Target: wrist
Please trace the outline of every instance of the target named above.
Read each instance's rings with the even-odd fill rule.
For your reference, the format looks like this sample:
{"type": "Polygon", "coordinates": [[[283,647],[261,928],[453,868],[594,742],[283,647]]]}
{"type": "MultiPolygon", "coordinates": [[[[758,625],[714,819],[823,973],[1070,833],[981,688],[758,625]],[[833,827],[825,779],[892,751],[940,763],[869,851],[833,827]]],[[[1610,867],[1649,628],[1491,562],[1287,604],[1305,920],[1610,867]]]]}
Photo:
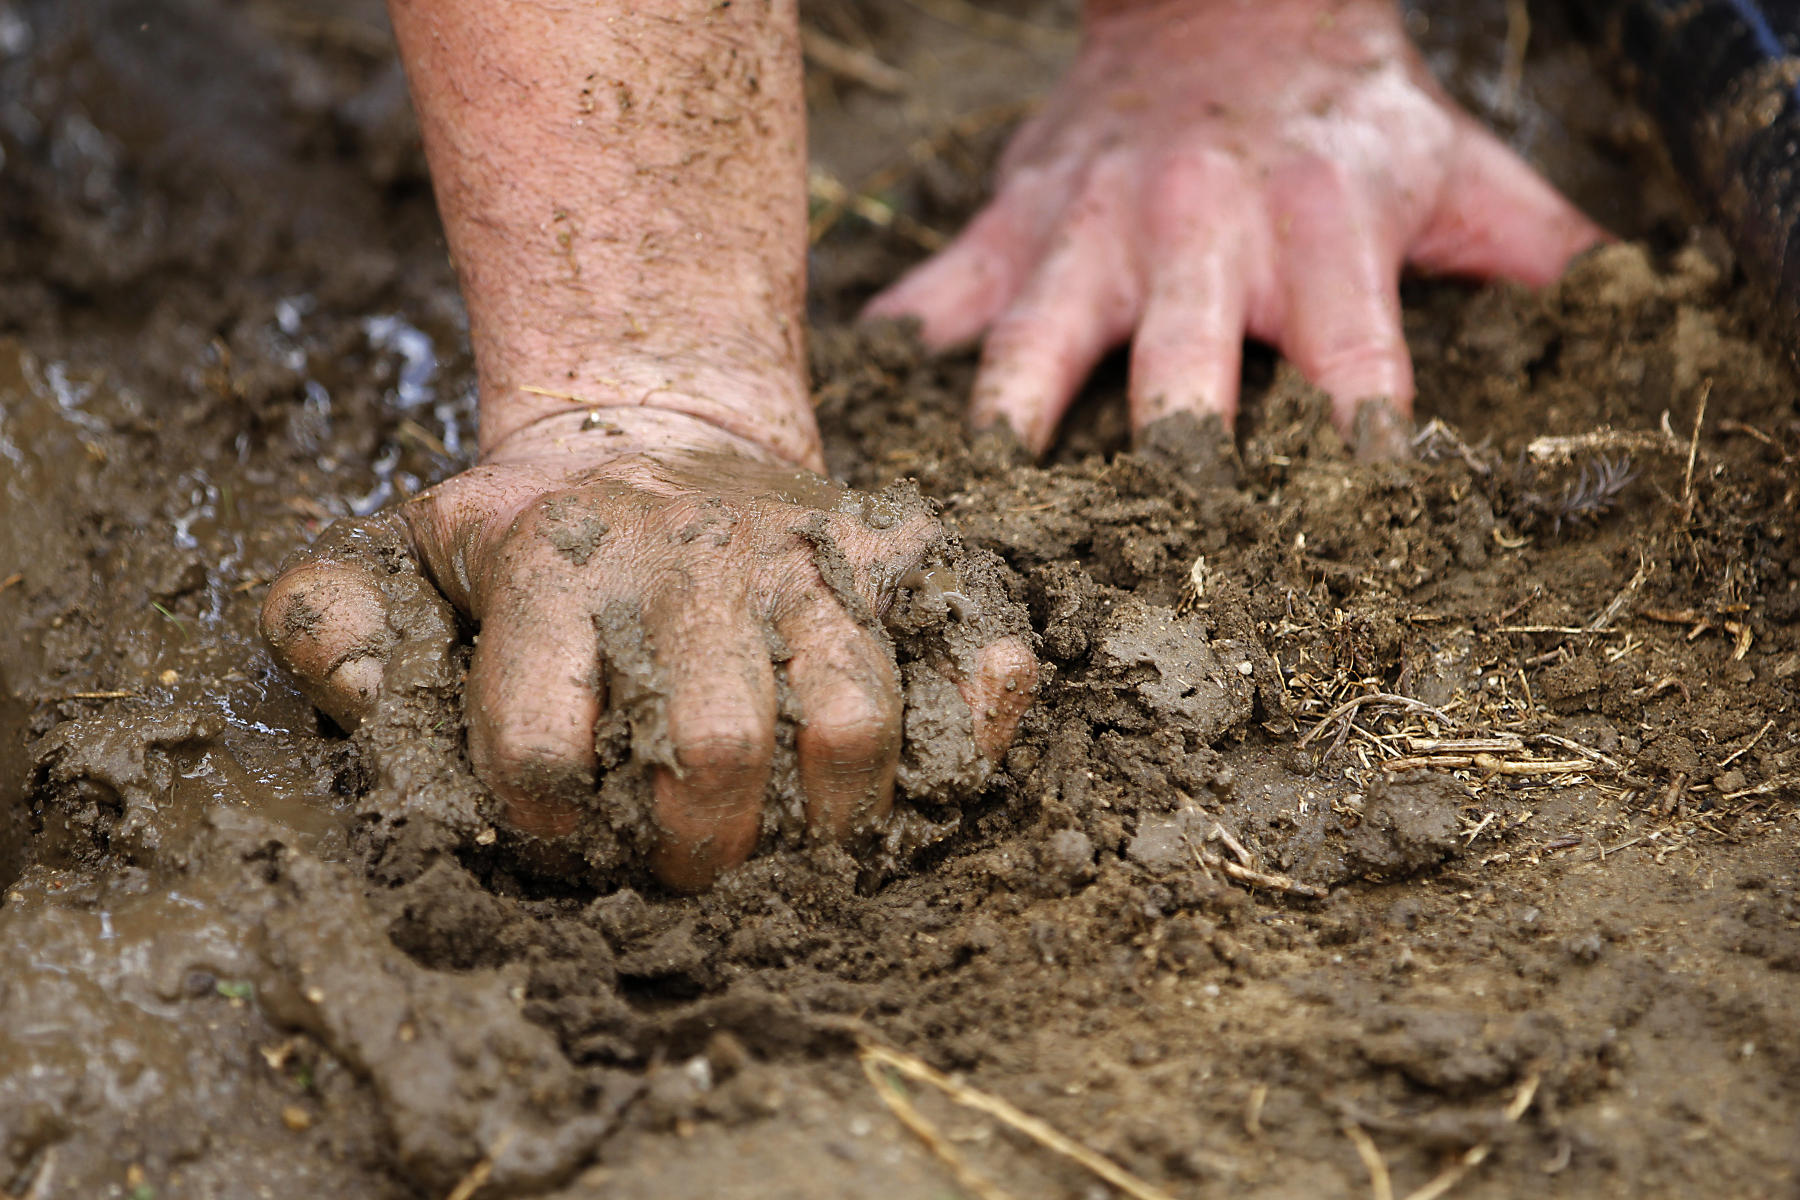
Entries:
{"type": "Polygon", "coordinates": [[[592,404],[547,411],[482,453],[480,466],[528,467],[553,473],[588,470],[627,456],[687,453],[723,454],[784,467],[819,469],[812,464],[776,453],[763,441],[734,432],[706,418],[675,409],[643,405],[608,405],[592,404]]]}
{"type": "Polygon", "coordinates": [[[724,295],[717,282],[688,278],[685,272],[670,269],[661,275],[661,287],[692,305],[681,315],[644,309],[603,328],[581,315],[558,312],[492,312],[476,295],[470,295],[471,335],[477,361],[480,395],[480,446],[484,458],[543,420],[598,409],[649,409],[687,415],[757,445],[780,460],[817,469],[822,459],[808,392],[800,321],[764,295],[724,295]]]}

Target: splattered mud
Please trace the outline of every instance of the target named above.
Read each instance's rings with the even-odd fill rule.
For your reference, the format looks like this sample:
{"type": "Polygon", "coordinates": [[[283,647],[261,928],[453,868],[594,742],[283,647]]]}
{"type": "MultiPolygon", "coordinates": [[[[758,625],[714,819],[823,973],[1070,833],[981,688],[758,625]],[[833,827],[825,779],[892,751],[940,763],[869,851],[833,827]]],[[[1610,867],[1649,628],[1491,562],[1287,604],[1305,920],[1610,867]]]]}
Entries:
{"type": "MultiPolygon", "coordinates": [[[[1062,6],[974,23],[954,4],[809,6],[818,33],[906,69],[897,80],[841,53],[811,83],[819,154],[814,363],[833,472],[862,489],[913,477],[971,549],[992,554],[1039,635],[1047,682],[1000,779],[974,804],[925,797],[886,860],[776,848],[700,899],[525,872],[486,824],[457,731],[463,629],[422,589],[381,711],[350,739],[319,718],[277,673],[252,632],[262,588],[290,549],[467,462],[473,402],[459,309],[378,7],[367,3],[0,3],[0,704],[0,1193],[9,1196],[947,1196],[964,1185],[893,1113],[855,1056],[859,1038],[896,1046],[1048,1122],[1173,1196],[1365,1196],[1376,1163],[1400,1195],[1440,1179],[1454,1196],[1777,1196],[1800,1188],[1800,667],[1795,385],[1716,239],[1688,231],[1677,196],[1546,5],[1518,89],[1503,58],[1505,5],[1416,27],[1457,89],[1631,241],[1591,256],[1551,293],[1409,284],[1424,429],[1417,464],[1354,464],[1307,387],[1255,356],[1238,437],[1176,424],[1125,454],[1117,366],[1104,372],[1050,465],[1030,465],[959,430],[970,361],[923,359],[900,331],[845,328],[856,301],[969,210],[1026,78],[1041,88],[1070,45],[1062,6]]],[[[997,1119],[909,1085],[910,1100],[959,1156],[1018,1196],[1102,1196],[1106,1186],[997,1119]]]]}

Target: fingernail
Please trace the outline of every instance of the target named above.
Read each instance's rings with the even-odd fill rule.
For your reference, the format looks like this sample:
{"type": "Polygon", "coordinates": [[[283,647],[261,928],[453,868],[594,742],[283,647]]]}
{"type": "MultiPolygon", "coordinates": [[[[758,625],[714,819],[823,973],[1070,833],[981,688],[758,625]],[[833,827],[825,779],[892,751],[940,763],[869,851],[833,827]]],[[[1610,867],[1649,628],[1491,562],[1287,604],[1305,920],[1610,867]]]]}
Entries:
{"type": "Polygon", "coordinates": [[[382,680],[385,664],[382,659],[366,655],[349,659],[333,670],[322,685],[322,694],[315,699],[318,705],[346,731],[354,730],[373,708],[382,680]]]}
{"type": "Polygon", "coordinates": [[[1403,461],[1413,458],[1413,423],[1388,396],[1374,396],[1358,401],[1350,430],[1350,444],[1356,460],[1368,462],[1403,461]]]}

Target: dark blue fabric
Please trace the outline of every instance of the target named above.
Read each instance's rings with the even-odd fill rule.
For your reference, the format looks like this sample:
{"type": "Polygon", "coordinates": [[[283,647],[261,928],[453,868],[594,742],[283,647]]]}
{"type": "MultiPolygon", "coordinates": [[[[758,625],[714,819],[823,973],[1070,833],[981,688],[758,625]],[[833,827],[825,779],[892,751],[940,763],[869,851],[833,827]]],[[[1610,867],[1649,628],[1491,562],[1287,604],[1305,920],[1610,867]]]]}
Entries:
{"type": "Polygon", "coordinates": [[[1647,107],[1657,120],[1672,157],[1700,197],[1710,203],[1734,245],[1746,272],[1773,297],[1792,351],[1800,351],[1800,79],[1800,0],[1595,0],[1613,18],[1616,43],[1638,75],[1647,107]]]}

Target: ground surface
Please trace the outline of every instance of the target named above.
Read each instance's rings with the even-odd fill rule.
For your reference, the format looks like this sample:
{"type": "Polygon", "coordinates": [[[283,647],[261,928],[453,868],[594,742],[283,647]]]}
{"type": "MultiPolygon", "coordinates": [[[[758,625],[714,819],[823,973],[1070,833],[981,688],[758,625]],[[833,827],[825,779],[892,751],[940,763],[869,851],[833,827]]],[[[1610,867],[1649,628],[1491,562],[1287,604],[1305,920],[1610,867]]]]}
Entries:
{"type": "MultiPolygon", "coordinates": [[[[861,297],[969,212],[1022,90],[1044,87],[1070,46],[1065,6],[976,21],[960,3],[812,4],[809,24],[906,70],[897,98],[831,70],[812,82],[820,177],[815,370],[834,471],[864,488],[912,475],[971,547],[996,552],[1040,635],[1049,679],[996,788],[965,805],[927,802],[876,860],[776,852],[700,899],[523,877],[487,827],[457,739],[457,631],[421,592],[392,703],[353,741],[324,726],[274,670],[252,631],[262,587],[291,548],[467,462],[472,410],[458,304],[376,4],[11,0],[0,21],[0,831],[0,1194],[15,1197],[426,1195],[937,1197],[971,1193],[894,1115],[855,1057],[859,1038],[900,1048],[1048,1122],[1173,1196],[1379,1197],[1367,1163],[1383,1161],[1397,1195],[1446,1177],[1451,1196],[1784,1196],[1800,1190],[1800,589],[1795,378],[1760,338],[1728,254],[1688,228],[1623,112],[1545,7],[1517,90],[1500,3],[1416,26],[1456,89],[1631,241],[1590,258],[1550,295],[1422,283],[1408,291],[1426,437],[1416,466],[1353,464],[1305,388],[1255,357],[1236,450],[1199,430],[1124,454],[1118,366],[1108,367],[1049,466],[966,444],[956,416],[970,361],[926,361],[894,330],[859,335],[842,324],[861,297]],[[1526,453],[1532,438],[1603,431],[1565,460],[1526,453]],[[1247,864],[1325,899],[1244,884],[1247,864]],[[833,179],[879,200],[835,215],[833,179]]],[[[987,1114],[904,1085],[949,1148],[1016,1196],[1103,1196],[1109,1187],[987,1114]]]]}

